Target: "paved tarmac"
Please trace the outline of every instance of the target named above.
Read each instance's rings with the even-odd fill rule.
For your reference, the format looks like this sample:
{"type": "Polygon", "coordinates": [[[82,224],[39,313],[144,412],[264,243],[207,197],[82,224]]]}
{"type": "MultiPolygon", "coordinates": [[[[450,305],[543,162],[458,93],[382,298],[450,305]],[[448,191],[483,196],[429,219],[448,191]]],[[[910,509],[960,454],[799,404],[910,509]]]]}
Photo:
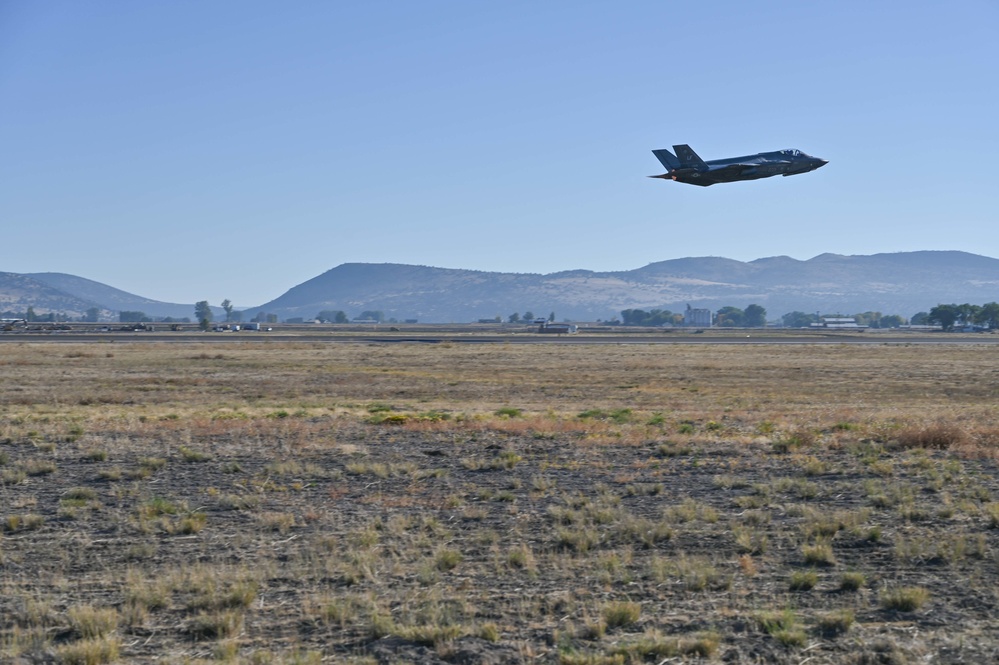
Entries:
{"type": "Polygon", "coordinates": [[[625,333],[612,332],[559,335],[528,333],[429,333],[411,334],[403,332],[383,333],[253,332],[249,331],[216,333],[186,332],[86,332],[68,331],[0,333],[0,343],[237,343],[254,344],[283,343],[426,344],[549,344],[594,345],[648,344],[663,345],[843,345],[999,345],[999,334],[920,332],[878,332],[848,333],[809,331],[777,331],[742,332],[712,331],[702,333],[625,333]]]}

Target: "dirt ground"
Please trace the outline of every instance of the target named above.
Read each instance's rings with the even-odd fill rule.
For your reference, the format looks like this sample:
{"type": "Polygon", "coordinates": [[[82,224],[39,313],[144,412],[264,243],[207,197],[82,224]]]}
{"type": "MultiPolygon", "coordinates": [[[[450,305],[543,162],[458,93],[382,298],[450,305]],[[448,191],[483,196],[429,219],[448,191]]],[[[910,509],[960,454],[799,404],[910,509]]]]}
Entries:
{"type": "Polygon", "coordinates": [[[656,663],[693,661],[743,663],[962,663],[999,661],[999,477],[996,466],[999,379],[991,348],[811,348],[438,348],[361,345],[133,346],[7,344],[0,359],[8,379],[0,387],[0,656],[5,662],[472,663],[656,663]]]}

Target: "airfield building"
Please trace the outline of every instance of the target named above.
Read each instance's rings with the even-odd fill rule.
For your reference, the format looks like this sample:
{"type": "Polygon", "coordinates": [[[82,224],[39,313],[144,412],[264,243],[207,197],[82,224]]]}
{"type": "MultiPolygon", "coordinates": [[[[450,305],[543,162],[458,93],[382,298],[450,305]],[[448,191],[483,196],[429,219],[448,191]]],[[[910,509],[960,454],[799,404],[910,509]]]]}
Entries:
{"type": "Polygon", "coordinates": [[[683,324],[686,327],[711,327],[712,323],[712,314],[709,309],[693,308],[688,304],[684,313],[683,324]]]}

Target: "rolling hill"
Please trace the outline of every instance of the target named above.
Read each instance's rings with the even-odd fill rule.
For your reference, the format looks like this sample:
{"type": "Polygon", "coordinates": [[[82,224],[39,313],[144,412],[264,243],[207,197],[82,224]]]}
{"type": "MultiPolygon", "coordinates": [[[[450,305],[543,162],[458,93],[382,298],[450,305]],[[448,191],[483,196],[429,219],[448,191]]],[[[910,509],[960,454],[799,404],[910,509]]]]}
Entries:
{"type": "Polygon", "coordinates": [[[42,314],[52,311],[65,313],[69,316],[80,317],[89,309],[96,307],[101,308],[100,304],[80,296],[63,291],[30,276],[16,273],[0,272],[0,312],[24,312],[31,306],[37,313],[42,314]]]}
{"type": "MultiPolygon", "coordinates": [[[[824,254],[803,261],[780,255],[746,262],[717,257],[693,257],[656,262],[634,270],[607,272],[575,270],[544,274],[502,273],[399,264],[345,263],[293,287],[273,301],[244,310],[244,321],[262,311],[285,319],[294,317],[313,318],[322,310],[343,310],[351,318],[366,310],[382,311],[386,318],[416,319],[422,322],[466,322],[530,311],[543,317],[554,311],[558,320],[613,320],[625,308],[682,310],[687,306],[714,309],[729,305],[742,308],[754,303],[765,307],[771,320],[791,311],[852,314],[871,310],[908,317],[942,303],[983,303],[999,300],[999,260],[960,251],[920,251],[853,256],[824,254]]],[[[76,317],[96,306],[108,311],[137,310],[155,317],[192,317],[194,304],[161,303],[79,277],[60,273],[0,273],[0,311],[24,311],[29,304],[39,313],[54,311],[76,317]]]]}
{"type": "MultiPolygon", "coordinates": [[[[135,295],[85,278],[63,273],[33,273],[25,274],[0,272],[0,311],[24,313],[31,306],[39,316],[53,312],[77,319],[94,307],[99,308],[101,320],[115,319],[121,310],[140,311],[151,317],[168,317],[181,318],[194,316],[194,305],[161,302],[135,295]]],[[[217,314],[222,312],[221,308],[212,308],[217,314]]]]}
{"type": "Polygon", "coordinates": [[[300,316],[309,318],[324,310],[342,310],[352,317],[365,310],[377,310],[400,320],[413,318],[426,322],[460,322],[526,312],[545,315],[554,310],[558,319],[609,320],[628,308],[683,310],[687,305],[716,309],[729,305],[743,308],[753,303],[765,306],[771,319],[791,311],[853,314],[870,310],[907,317],[943,302],[981,303],[999,300],[999,260],[959,251],[923,251],[862,256],[823,254],[805,261],[783,256],[744,262],[715,257],[687,258],[657,262],[631,271],[603,272],[579,270],[542,274],[496,273],[395,264],[343,264],[293,288],[276,299],[248,311],[264,311],[285,318],[300,316]]]}
{"type": "MultiPolygon", "coordinates": [[[[194,317],[194,304],[167,303],[146,298],[88,279],[64,273],[30,273],[25,275],[58,290],[91,302],[98,303],[104,308],[116,312],[123,310],[140,311],[151,317],[172,317],[177,318],[194,317]]],[[[212,308],[218,313],[223,311],[219,308],[212,308]]]]}

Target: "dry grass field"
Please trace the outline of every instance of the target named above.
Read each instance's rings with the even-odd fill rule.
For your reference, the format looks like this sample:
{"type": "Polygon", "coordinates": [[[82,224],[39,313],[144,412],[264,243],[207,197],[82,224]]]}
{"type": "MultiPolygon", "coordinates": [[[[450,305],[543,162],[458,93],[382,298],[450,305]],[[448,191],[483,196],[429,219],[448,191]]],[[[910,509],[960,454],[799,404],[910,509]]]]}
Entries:
{"type": "Polygon", "coordinates": [[[247,343],[3,344],[0,357],[0,661],[18,663],[563,663],[984,663],[999,660],[999,360],[994,347],[970,346],[321,344],[268,341],[247,343]]]}

